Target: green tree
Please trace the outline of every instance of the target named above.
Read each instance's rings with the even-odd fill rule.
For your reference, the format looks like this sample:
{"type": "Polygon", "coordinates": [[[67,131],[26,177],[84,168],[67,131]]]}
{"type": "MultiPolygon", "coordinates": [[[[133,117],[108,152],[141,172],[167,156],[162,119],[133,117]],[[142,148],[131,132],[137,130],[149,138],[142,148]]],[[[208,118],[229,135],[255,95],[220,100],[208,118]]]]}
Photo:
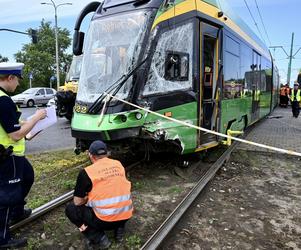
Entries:
{"type": "Polygon", "coordinates": [[[7,62],[8,60],[8,58],[6,57],[2,57],[4,56],[0,55],[0,62],[7,62]]]}
{"type": "MultiPolygon", "coordinates": [[[[33,87],[49,86],[49,83],[51,76],[54,76],[56,71],[55,54],[55,29],[52,27],[50,22],[45,22],[43,19],[40,26],[37,30],[38,43],[34,44],[30,43],[23,46],[22,50],[14,54],[16,61],[25,63],[24,72],[24,79],[21,83],[19,89],[20,92],[28,88],[29,84],[28,74],[31,72],[33,76],[32,83],[33,87]]],[[[59,53],[60,65],[60,79],[62,79],[61,84],[65,78],[65,74],[64,70],[65,66],[70,64],[73,56],[65,52],[71,43],[70,32],[66,29],[58,28],[59,53]]]]}

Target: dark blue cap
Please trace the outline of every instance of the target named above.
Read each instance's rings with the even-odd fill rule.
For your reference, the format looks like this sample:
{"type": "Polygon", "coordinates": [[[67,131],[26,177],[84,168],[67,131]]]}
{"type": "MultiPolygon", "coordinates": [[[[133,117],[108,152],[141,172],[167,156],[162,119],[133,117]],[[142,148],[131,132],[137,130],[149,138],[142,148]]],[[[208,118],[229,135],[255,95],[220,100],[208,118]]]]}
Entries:
{"type": "Polygon", "coordinates": [[[99,140],[95,140],[97,141],[92,142],[90,146],[88,151],[89,151],[90,154],[95,155],[106,155],[107,153],[107,147],[105,143],[99,140]]]}

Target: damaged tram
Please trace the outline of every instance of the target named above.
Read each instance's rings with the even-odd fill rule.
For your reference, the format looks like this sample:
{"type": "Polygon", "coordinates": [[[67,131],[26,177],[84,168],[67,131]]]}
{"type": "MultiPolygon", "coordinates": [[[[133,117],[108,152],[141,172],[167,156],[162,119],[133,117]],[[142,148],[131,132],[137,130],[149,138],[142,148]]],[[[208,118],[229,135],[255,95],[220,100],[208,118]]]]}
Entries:
{"type": "Polygon", "coordinates": [[[224,139],[211,134],[203,132],[176,122],[168,120],[119,101],[124,100],[144,108],[181,121],[215,131],[227,134],[231,130],[242,131],[248,126],[270,113],[277,103],[279,75],[267,48],[231,9],[226,5],[225,1],[208,0],[105,0],[101,3],[92,2],[83,9],[76,22],[73,44],[74,55],[84,54],[81,74],[72,123],[72,136],[76,138],[76,152],[78,153],[87,149],[92,141],[96,139],[104,140],[114,151],[125,150],[137,151],[174,152],[182,155],[207,149],[217,145],[224,139]],[[94,11],[87,36],[79,30],[85,16],[94,11]],[[110,98],[104,93],[109,93],[119,99],[110,98]]]}

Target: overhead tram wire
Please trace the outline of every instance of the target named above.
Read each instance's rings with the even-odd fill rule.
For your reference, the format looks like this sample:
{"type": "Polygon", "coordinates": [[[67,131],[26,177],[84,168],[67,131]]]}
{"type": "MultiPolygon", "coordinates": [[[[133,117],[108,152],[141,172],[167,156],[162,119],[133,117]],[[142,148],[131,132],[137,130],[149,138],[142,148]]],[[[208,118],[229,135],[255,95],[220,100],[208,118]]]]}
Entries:
{"type": "Polygon", "coordinates": [[[266,29],[266,27],[263,20],[260,10],[258,5],[257,0],[254,0],[255,2],[258,13],[261,20],[262,25],[267,38],[270,46],[271,46],[271,43],[268,33],[266,29]]]}
{"type": "Polygon", "coordinates": [[[244,2],[248,10],[250,15],[253,20],[259,34],[261,38],[264,42],[265,44],[266,42],[261,32],[255,19],[246,1],[247,0],[244,0],[244,2]]]}

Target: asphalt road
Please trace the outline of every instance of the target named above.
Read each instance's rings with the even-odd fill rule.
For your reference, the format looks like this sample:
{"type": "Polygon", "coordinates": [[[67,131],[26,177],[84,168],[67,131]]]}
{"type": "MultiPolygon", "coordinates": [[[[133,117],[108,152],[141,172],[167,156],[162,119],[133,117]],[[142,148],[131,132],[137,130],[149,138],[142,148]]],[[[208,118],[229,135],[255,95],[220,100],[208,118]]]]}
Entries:
{"type": "MultiPolygon", "coordinates": [[[[38,153],[75,147],[75,139],[71,137],[71,127],[70,123],[67,119],[63,118],[58,118],[58,122],[50,127],[46,129],[41,132],[31,140],[26,142],[26,154],[38,153]]],[[[34,114],[36,108],[21,108],[22,115],[20,119],[26,120],[26,118],[34,114]]]]}

